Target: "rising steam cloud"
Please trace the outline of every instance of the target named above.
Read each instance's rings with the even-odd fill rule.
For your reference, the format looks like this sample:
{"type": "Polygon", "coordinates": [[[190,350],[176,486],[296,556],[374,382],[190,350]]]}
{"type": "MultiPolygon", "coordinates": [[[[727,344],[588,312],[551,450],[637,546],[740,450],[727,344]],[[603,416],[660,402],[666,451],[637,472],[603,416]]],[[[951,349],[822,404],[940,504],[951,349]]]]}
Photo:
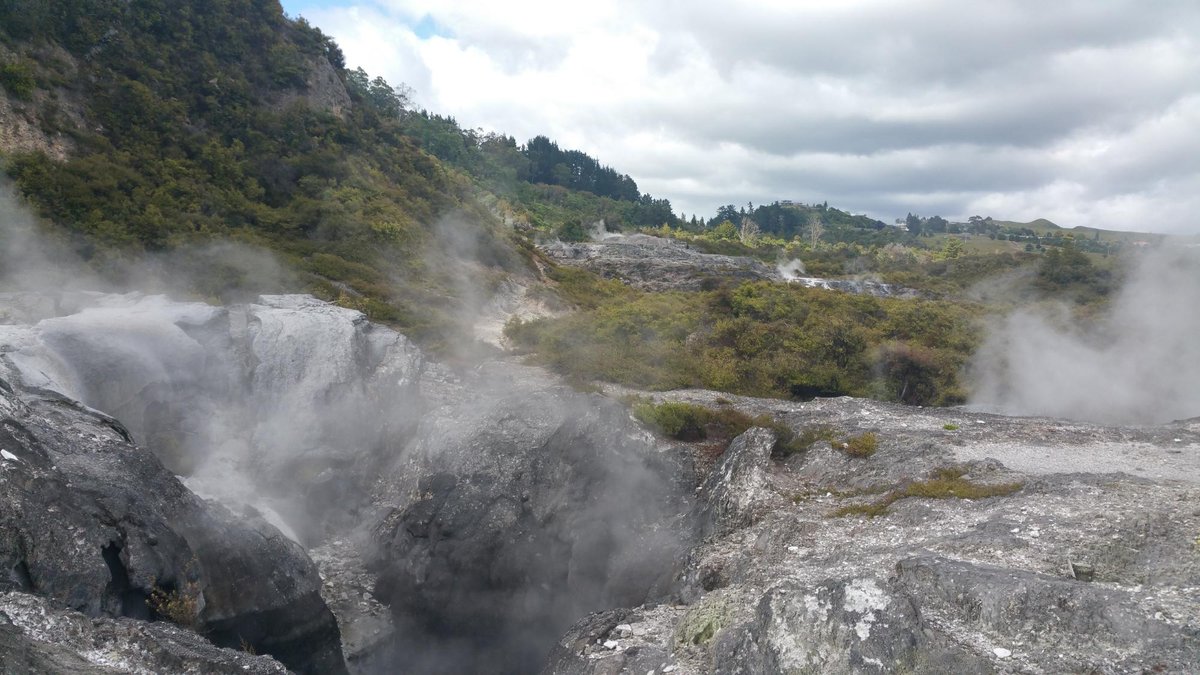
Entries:
{"type": "Polygon", "coordinates": [[[1135,262],[1126,283],[1114,298],[1109,315],[1089,330],[1073,329],[1064,312],[1057,317],[1023,311],[1011,315],[991,335],[978,354],[974,364],[978,378],[972,404],[1006,414],[1048,416],[1115,424],[1150,424],[1200,416],[1200,278],[1200,250],[1175,247],[1146,253],[1135,262]]]}

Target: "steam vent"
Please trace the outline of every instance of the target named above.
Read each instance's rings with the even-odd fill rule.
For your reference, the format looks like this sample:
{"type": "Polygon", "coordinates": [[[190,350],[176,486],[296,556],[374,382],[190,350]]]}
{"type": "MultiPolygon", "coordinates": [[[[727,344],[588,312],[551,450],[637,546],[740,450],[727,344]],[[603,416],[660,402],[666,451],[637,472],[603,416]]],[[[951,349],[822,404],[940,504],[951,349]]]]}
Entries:
{"type": "Polygon", "coordinates": [[[1115,427],[890,404],[846,397],[794,403],[689,390],[655,396],[755,420],[723,448],[660,438],[641,427],[615,397],[574,391],[542,371],[500,357],[459,373],[428,358],[405,337],[350,311],[304,296],[272,296],[223,308],[150,296],[60,293],[4,296],[10,323],[3,327],[3,507],[5,652],[29,669],[67,665],[100,673],[104,665],[75,652],[84,641],[112,645],[104,658],[128,668],[167,669],[194,662],[206,672],[398,672],[789,672],[858,672],[872,664],[941,672],[987,672],[1009,668],[1165,668],[1183,673],[1196,656],[1195,532],[1200,531],[1200,467],[1193,461],[1200,428],[1194,421],[1147,427],[1115,427]],[[811,428],[831,430],[800,453],[781,449],[811,428]],[[846,445],[870,434],[871,455],[855,456],[846,445]]]}
{"type": "Polygon", "coordinates": [[[0,675],[1195,675],[1200,672],[1200,59],[1200,2],[729,2],[292,0],[0,0],[0,675]]]}

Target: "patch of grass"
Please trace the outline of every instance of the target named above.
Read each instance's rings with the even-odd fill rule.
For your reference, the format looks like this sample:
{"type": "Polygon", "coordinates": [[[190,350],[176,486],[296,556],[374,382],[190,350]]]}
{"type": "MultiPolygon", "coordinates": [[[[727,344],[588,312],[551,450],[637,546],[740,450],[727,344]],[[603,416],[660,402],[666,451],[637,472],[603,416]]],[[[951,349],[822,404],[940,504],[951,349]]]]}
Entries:
{"type": "Polygon", "coordinates": [[[706,426],[712,416],[712,411],[702,406],[688,403],[667,401],[662,403],[641,403],[634,405],[632,412],[637,420],[653,428],[663,435],[680,440],[689,441],[704,440],[707,436],[706,426]]]}
{"type": "Polygon", "coordinates": [[[922,481],[913,482],[892,490],[879,499],[867,503],[850,505],[839,508],[830,515],[834,517],[853,515],[859,515],[871,518],[886,514],[893,503],[908,497],[932,499],[980,499],[1012,494],[1023,487],[1023,483],[1019,482],[988,484],[978,483],[965,479],[966,469],[961,466],[938,468],[932,477],[922,481]]]}
{"type": "Polygon", "coordinates": [[[658,403],[635,399],[632,403],[632,413],[636,419],[661,434],[674,439],[691,442],[715,438],[728,442],[753,427],[767,428],[776,434],[776,443],[773,452],[778,455],[786,455],[805,450],[811,442],[807,443],[788,426],[768,415],[752,416],[739,410],[728,408],[715,409],[696,404],[669,401],[658,403]]]}
{"type": "Polygon", "coordinates": [[[878,444],[878,440],[877,435],[873,432],[864,432],[864,433],[848,437],[840,446],[843,452],[849,456],[859,458],[866,458],[874,455],[877,450],[878,444]]]}
{"type": "Polygon", "coordinates": [[[833,444],[837,442],[838,436],[837,430],[827,425],[808,425],[797,434],[793,444],[797,451],[805,451],[814,444],[820,441],[825,441],[833,444]]]}
{"type": "Polygon", "coordinates": [[[943,430],[953,431],[958,430],[960,427],[956,424],[948,423],[943,425],[943,430]]]}

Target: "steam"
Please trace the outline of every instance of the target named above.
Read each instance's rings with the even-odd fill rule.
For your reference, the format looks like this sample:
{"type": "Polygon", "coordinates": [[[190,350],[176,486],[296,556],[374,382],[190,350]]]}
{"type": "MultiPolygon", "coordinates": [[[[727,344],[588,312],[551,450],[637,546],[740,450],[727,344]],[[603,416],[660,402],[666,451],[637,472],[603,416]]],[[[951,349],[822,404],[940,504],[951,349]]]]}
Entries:
{"type": "Polygon", "coordinates": [[[231,241],[201,242],[180,246],[168,252],[138,254],[136,261],[119,251],[97,250],[84,240],[63,230],[44,227],[20,200],[11,185],[0,182],[0,292],[43,292],[50,288],[58,291],[123,293],[133,291],[195,297],[221,302],[250,300],[262,293],[276,293],[297,290],[302,284],[269,251],[249,244],[231,241]]]}
{"type": "Polygon", "coordinates": [[[66,289],[95,289],[101,286],[100,281],[85,266],[81,258],[68,247],[64,240],[52,238],[41,230],[37,221],[20,202],[11,185],[0,180],[0,288],[19,291],[42,290],[47,288],[66,289]]]}
{"type": "MultiPolygon", "coordinates": [[[[153,292],[200,288],[204,300],[223,300],[294,283],[271,257],[247,245],[216,244],[91,273],[96,263],[44,232],[6,193],[0,217],[0,378],[46,396],[63,395],[114,416],[197,494],[237,509],[254,509],[305,547],[335,540],[374,539],[391,519],[419,525],[437,498],[439,535],[388,547],[375,563],[386,571],[394,558],[391,605],[404,613],[393,651],[381,651],[379,672],[526,672],[535,669],[553,641],[586,611],[640,604],[670,566],[687,527],[676,519],[694,484],[615,403],[572,392],[537,370],[489,359],[495,352],[478,352],[461,374],[428,360],[407,338],[359,313],[300,295],[264,295],[234,304],[185,303],[153,292]],[[407,573],[418,566],[417,587],[406,587],[407,573]]],[[[516,267],[496,238],[469,219],[451,214],[434,225],[423,267],[454,271],[444,311],[469,332],[502,282],[495,269],[516,267]]]]}
{"type": "Polygon", "coordinates": [[[776,267],[781,277],[786,281],[793,281],[806,276],[806,271],[802,260],[797,258],[786,261],[780,260],[776,267]]]}
{"type": "Polygon", "coordinates": [[[619,232],[612,232],[608,231],[606,223],[604,219],[599,219],[591,224],[588,231],[591,241],[607,241],[617,239],[622,239],[625,235],[619,232]]]}
{"type": "Polygon", "coordinates": [[[1007,318],[991,335],[978,354],[973,366],[978,378],[972,401],[974,405],[1006,414],[1051,416],[1106,423],[1149,424],[1200,416],[1200,311],[1200,251],[1178,248],[1150,252],[1137,260],[1125,285],[1114,298],[1109,314],[1088,330],[1075,326],[1064,309],[1055,314],[1020,311],[1007,318]]]}

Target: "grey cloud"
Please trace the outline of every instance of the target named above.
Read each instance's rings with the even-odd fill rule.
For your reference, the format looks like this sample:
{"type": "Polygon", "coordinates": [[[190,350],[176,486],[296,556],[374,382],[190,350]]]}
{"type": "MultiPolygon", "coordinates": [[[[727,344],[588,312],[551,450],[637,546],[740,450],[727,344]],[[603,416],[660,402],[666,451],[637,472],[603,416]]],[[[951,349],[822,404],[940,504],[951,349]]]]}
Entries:
{"type": "Polygon", "coordinates": [[[791,198],[822,200],[889,220],[910,210],[960,216],[978,203],[993,204],[1075,225],[1117,226],[1132,220],[1165,230],[1197,229],[1185,212],[1167,203],[1192,203],[1187,189],[1200,175],[1193,133],[1200,79],[1200,5],[1182,0],[1142,3],[1130,0],[1041,2],[1022,0],[970,3],[930,0],[908,3],[853,2],[808,4],[609,0],[617,4],[621,26],[595,26],[596,30],[633,30],[656,38],[644,72],[630,71],[631,92],[601,88],[570,99],[546,85],[576,74],[558,70],[573,38],[564,32],[549,37],[479,20],[454,33],[460,45],[483,51],[502,72],[516,76],[502,96],[470,101],[471,87],[458,82],[453,92],[465,110],[433,109],[456,116],[467,126],[480,125],[526,138],[543,132],[633,176],[642,188],[670,200],[680,210],[710,215],[719,204],[791,198]],[[1118,220],[1101,203],[1121,204],[1118,220]],[[534,71],[547,77],[518,77],[534,71]]]}

